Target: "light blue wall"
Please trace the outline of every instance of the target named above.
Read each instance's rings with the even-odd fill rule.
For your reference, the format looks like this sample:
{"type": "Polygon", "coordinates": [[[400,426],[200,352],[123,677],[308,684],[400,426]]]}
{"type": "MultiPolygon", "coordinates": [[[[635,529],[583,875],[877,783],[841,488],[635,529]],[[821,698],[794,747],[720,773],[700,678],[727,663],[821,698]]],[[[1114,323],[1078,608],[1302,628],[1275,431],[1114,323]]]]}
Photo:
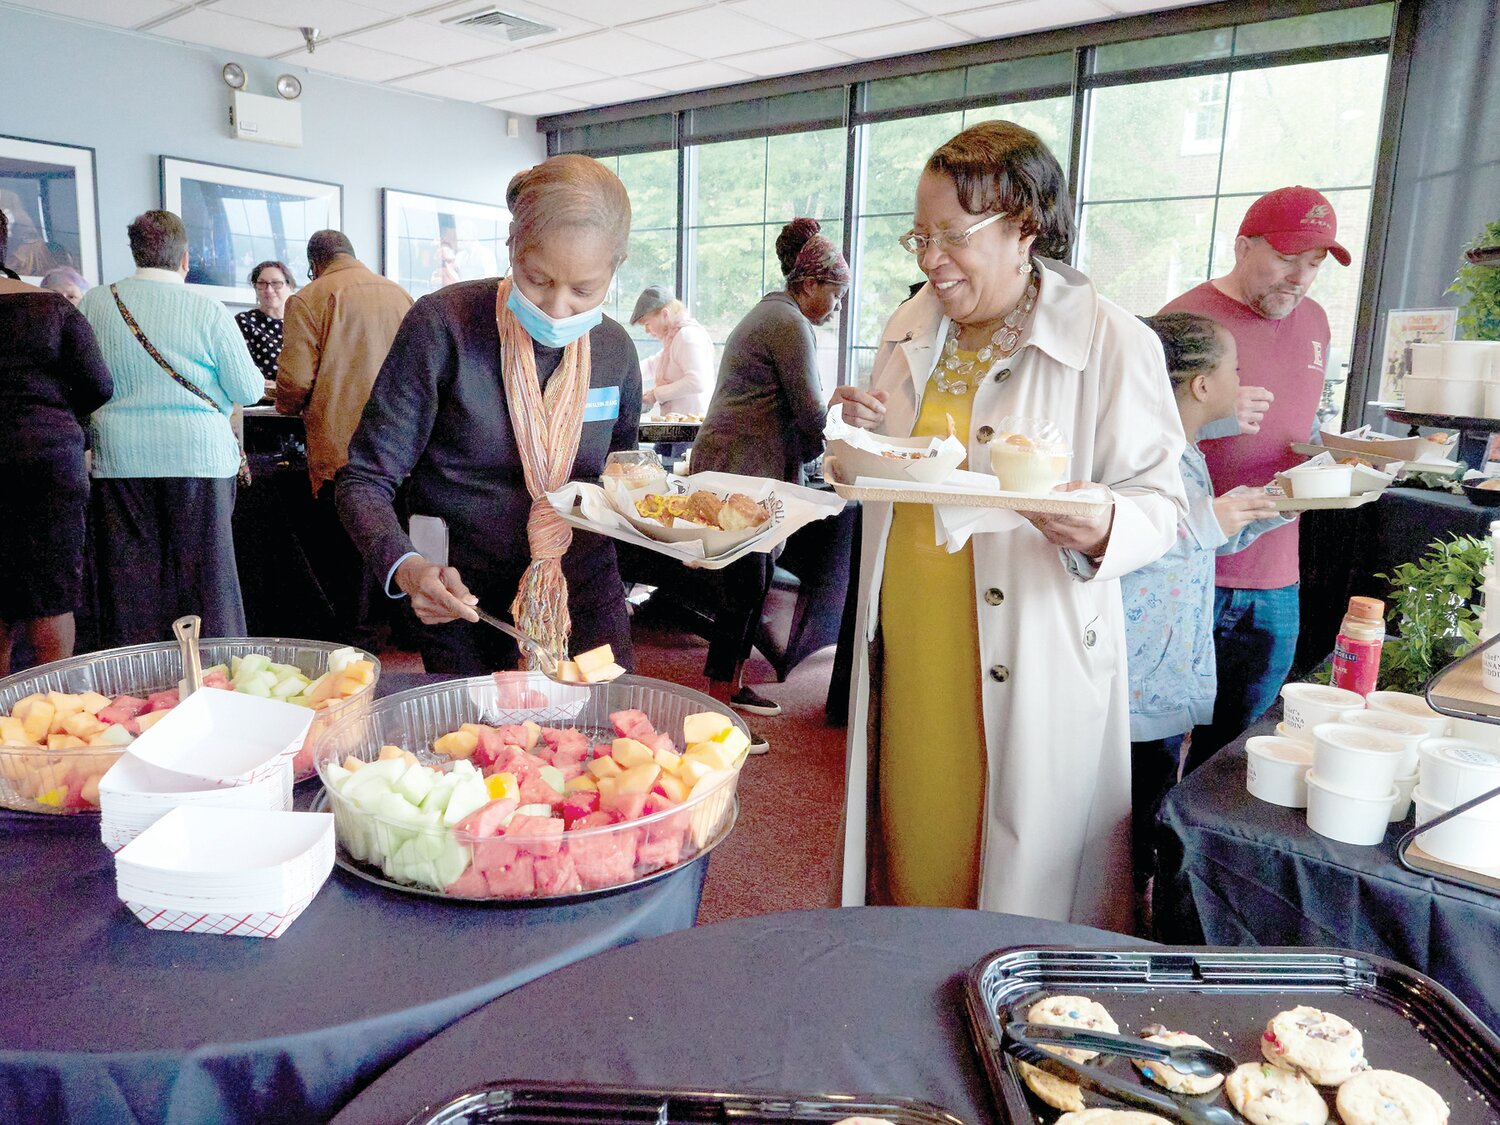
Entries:
{"type": "Polygon", "coordinates": [[[165,155],[343,184],[343,227],[366,265],[379,269],[379,194],[383,187],[500,204],[513,172],[545,159],[545,142],[531,118],[518,118],[519,139],[506,137],[506,115],[495,109],[347,81],[227,50],[192,47],[146,36],[100,28],[0,5],[0,134],[95,148],[104,280],[113,280],[134,270],[124,230],[137,213],[160,206],[159,157],[165,155]],[[228,91],[220,79],[220,67],[232,58],[247,67],[250,92],[272,95],[275,76],[288,71],[301,78],[304,144],[295,149],[235,140],[228,133],[228,91]]]}

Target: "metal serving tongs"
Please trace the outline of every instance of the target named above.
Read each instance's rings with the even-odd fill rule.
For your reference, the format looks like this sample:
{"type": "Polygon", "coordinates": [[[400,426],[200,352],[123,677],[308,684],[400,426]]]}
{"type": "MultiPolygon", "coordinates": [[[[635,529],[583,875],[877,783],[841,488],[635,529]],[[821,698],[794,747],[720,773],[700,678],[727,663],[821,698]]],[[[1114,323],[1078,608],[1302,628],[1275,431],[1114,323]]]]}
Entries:
{"type": "Polygon", "coordinates": [[[480,621],[512,637],[533,660],[537,668],[550,680],[557,683],[578,686],[572,681],[562,679],[559,674],[562,660],[566,659],[566,652],[561,657],[546,649],[533,638],[509,623],[489,613],[475,605],[473,607],[480,621]]]}
{"type": "Polygon", "coordinates": [[[1232,1058],[1211,1048],[1159,1044],[1142,1039],[1079,1028],[1028,1023],[1010,1023],[1005,1026],[1004,1050],[1013,1056],[1065,1080],[1081,1084],[1112,1099],[1190,1125],[1236,1125],[1237,1118],[1227,1110],[1186,1095],[1176,1096],[1123,1082],[1093,1063],[1073,1061],[1042,1049],[1042,1043],[1164,1063],[1186,1073],[1203,1076],[1232,1073],[1238,1065],[1232,1058]]]}
{"type": "Polygon", "coordinates": [[[179,617],[173,624],[173,631],[179,643],[182,658],[183,678],[179,688],[179,698],[184,699],[203,687],[203,674],[199,644],[201,625],[201,617],[194,615],[179,617]]]}

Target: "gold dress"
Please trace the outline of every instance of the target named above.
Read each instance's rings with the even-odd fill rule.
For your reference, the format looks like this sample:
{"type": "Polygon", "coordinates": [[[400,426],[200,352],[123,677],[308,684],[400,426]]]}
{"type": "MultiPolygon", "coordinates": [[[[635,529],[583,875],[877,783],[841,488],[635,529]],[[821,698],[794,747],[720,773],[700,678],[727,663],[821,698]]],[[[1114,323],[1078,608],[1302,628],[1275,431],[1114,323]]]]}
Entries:
{"type": "MultiPolygon", "coordinates": [[[[919,504],[895,504],[886,553],[880,600],[883,676],[880,693],[879,820],[886,874],[883,900],[899,905],[973,908],[977,905],[986,777],[972,546],[951,553],[935,542],[933,509],[919,504]]],[[[929,381],[913,436],[947,435],[950,414],[959,440],[968,442],[975,380],[965,394],[944,393],[929,381]]],[[[960,361],[973,361],[975,353],[959,351],[960,361]]]]}

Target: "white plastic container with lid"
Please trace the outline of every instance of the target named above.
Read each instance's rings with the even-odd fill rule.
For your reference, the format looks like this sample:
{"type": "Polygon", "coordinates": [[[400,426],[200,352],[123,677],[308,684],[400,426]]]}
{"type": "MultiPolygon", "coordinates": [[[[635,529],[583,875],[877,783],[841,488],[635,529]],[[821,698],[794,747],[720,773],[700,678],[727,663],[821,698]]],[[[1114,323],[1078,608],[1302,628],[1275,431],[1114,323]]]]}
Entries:
{"type": "MultiPolygon", "coordinates": [[[[1421,834],[1415,839],[1419,846],[1438,860],[1466,868],[1491,869],[1500,867],[1500,797],[1421,834]]],[[[1431,800],[1420,785],[1412,795],[1416,809],[1415,824],[1420,827],[1455,806],[1431,800]]]]}
{"type": "Polygon", "coordinates": [[[1420,772],[1422,789],[1431,801],[1451,807],[1477,797],[1487,791],[1500,788],[1500,752],[1478,744],[1457,739],[1434,739],[1422,744],[1420,772]]]}
{"type": "Polygon", "coordinates": [[[1287,808],[1305,808],[1307,804],[1307,789],[1305,777],[1312,763],[1312,749],[1306,745],[1290,738],[1270,736],[1253,736],[1247,740],[1247,790],[1260,800],[1287,808]]]}
{"type": "Polygon", "coordinates": [[[1396,691],[1376,691],[1368,694],[1364,701],[1366,706],[1373,710],[1397,713],[1420,720],[1427,726],[1430,736],[1434,738],[1445,737],[1448,731],[1448,719],[1431,708],[1421,696],[1396,691]]]}
{"type": "Polygon", "coordinates": [[[1328,786],[1351,796],[1375,798],[1392,791],[1406,748],[1399,738],[1374,730],[1328,722],[1314,728],[1314,750],[1313,771],[1328,786]]]}
{"type": "Polygon", "coordinates": [[[1284,684],[1280,694],[1283,702],[1284,720],[1280,733],[1308,744],[1312,744],[1312,729],[1319,724],[1336,721],[1343,712],[1364,706],[1364,701],[1357,693],[1326,685],[1298,682],[1284,684]]]}
{"type": "Polygon", "coordinates": [[[1440,342],[1442,374],[1445,379],[1464,381],[1483,381],[1490,378],[1492,361],[1496,350],[1500,345],[1492,341],[1463,340],[1440,342]]]}
{"type": "Polygon", "coordinates": [[[1347,497],[1351,494],[1353,474],[1352,466],[1346,465],[1321,465],[1310,467],[1296,467],[1286,470],[1284,474],[1291,484],[1293,497],[1298,499],[1331,498],[1347,497]]]}
{"type": "Polygon", "coordinates": [[[1410,412],[1468,417],[1481,416],[1485,406],[1486,383],[1482,380],[1452,379],[1445,377],[1424,378],[1411,373],[1404,380],[1403,407],[1410,412]]]}
{"type": "Polygon", "coordinates": [[[1415,774],[1419,766],[1419,746],[1430,737],[1426,724],[1415,718],[1397,713],[1360,708],[1347,711],[1341,714],[1337,720],[1340,724],[1378,731],[1401,740],[1404,746],[1401,762],[1397,771],[1397,778],[1415,774]]]}
{"type": "Polygon", "coordinates": [[[1411,811],[1413,802],[1412,796],[1419,783],[1419,775],[1414,773],[1406,777],[1398,777],[1395,783],[1397,790],[1397,798],[1388,817],[1389,823],[1398,823],[1405,820],[1411,811]]]}
{"type": "Polygon", "coordinates": [[[1308,798],[1307,821],[1313,831],[1328,838],[1356,845],[1375,845],[1383,840],[1389,824],[1389,812],[1399,796],[1393,784],[1385,794],[1373,797],[1348,794],[1323,782],[1314,771],[1307,775],[1308,798]]]}

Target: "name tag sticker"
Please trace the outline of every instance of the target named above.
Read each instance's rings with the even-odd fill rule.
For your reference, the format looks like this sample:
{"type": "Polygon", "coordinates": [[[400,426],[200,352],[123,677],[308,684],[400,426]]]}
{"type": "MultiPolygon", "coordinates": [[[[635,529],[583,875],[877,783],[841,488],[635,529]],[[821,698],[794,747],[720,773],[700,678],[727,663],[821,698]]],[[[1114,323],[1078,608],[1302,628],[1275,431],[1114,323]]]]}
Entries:
{"type": "Polygon", "coordinates": [[[583,418],[584,422],[612,421],[618,417],[620,401],[620,389],[616,387],[591,388],[587,394],[583,418]]]}

